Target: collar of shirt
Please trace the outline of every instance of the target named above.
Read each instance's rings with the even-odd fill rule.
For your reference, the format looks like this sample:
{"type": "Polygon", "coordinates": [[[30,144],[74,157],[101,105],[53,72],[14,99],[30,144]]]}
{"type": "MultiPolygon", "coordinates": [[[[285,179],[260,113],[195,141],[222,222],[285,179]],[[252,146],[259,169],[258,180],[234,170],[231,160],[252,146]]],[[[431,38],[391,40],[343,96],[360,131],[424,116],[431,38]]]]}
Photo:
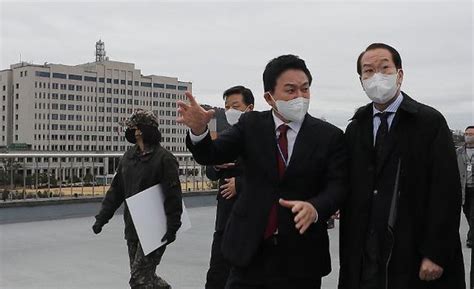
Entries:
{"type": "MultiPolygon", "coordinates": [[[[397,111],[403,100],[403,96],[400,92],[394,102],[391,103],[383,112],[390,112],[394,113],[391,115],[394,115],[397,111]]],[[[382,111],[379,111],[373,104],[373,116],[374,118],[377,113],[381,113],[382,111]]]]}
{"type": "Polygon", "coordinates": [[[293,121],[288,123],[283,122],[275,113],[273,109],[272,111],[272,114],[275,125],[275,131],[277,134],[277,135],[279,134],[278,129],[279,126],[283,124],[284,124],[288,125],[291,130],[297,135],[298,134],[300,129],[301,129],[302,124],[302,120],[301,122],[297,122],[293,121]]]}

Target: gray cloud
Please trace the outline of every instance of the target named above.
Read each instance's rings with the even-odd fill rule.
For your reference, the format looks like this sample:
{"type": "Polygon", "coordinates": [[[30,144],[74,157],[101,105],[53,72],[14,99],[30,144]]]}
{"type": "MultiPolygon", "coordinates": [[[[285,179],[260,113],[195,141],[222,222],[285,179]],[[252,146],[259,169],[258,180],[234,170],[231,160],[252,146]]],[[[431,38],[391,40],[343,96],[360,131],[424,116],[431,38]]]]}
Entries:
{"type": "Polygon", "coordinates": [[[405,77],[403,88],[409,95],[440,110],[446,117],[452,128],[461,129],[473,122],[473,42],[472,1],[450,2],[334,2],[277,3],[265,2],[191,2],[107,2],[61,2],[23,3],[5,2],[1,4],[1,69],[18,61],[20,52],[23,59],[41,63],[45,61],[56,63],[75,64],[93,61],[94,42],[100,37],[105,41],[108,55],[114,60],[132,62],[144,73],[177,76],[184,81],[193,81],[194,91],[200,101],[214,105],[222,105],[221,92],[231,85],[242,84],[251,88],[257,98],[257,109],[268,109],[262,97],[263,89],[261,78],[264,67],[270,59],[284,53],[294,53],[305,59],[315,79],[312,89],[311,113],[344,128],[356,107],[363,105],[368,101],[362,90],[355,69],[356,56],[371,42],[385,42],[397,48],[402,55],[405,77]]]}

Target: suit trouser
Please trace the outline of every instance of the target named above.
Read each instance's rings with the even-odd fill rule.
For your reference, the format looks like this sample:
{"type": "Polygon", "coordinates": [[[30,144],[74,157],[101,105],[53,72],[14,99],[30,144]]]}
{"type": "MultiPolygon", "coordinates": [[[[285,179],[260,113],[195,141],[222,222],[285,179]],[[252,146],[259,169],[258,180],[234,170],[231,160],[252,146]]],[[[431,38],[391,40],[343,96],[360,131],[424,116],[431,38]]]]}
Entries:
{"type": "Polygon", "coordinates": [[[474,187],[466,187],[465,190],[465,201],[463,207],[463,211],[467,220],[469,225],[469,229],[467,239],[472,241],[472,228],[474,225],[474,187]]]}
{"type": "Polygon", "coordinates": [[[287,265],[282,266],[282,260],[286,260],[285,256],[289,251],[275,241],[276,236],[268,240],[263,242],[256,255],[248,266],[244,267],[238,267],[234,266],[232,267],[225,289],[288,289],[292,288],[303,289],[321,289],[321,277],[292,277],[288,276],[287,265]]]}
{"type": "Polygon", "coordinates": [[[129,284],[132,289],[171,289],[170,285],[156,274],[156,269],[160,262],[166,247],[167,246],[163,246],[145,256],[139,241],[129,240],[127,242],[130,264],[130,272],[131,276],[129,284]]]}
{"type": "Polygon", "coordinates": [[[223,256],[221,248],[222,239],[223,231],[216,231],[213,237],[213,241],[211,251],[210,265],[209,269],[207,273],[207,278],[205,286],[205,289],[224,289],[228,278],[231,266],[230,264],[223,256]]]}

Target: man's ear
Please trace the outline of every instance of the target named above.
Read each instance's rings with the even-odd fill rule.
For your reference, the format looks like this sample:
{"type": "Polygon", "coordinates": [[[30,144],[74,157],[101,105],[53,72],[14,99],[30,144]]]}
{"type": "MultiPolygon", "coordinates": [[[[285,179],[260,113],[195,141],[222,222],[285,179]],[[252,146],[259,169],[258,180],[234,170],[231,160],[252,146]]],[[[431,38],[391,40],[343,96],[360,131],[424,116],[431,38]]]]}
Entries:
{"type": "Polygon", "coordinates": [[[399,82],[400,87],[403,81],[404,76],[404,72],[403,69],[400,69],[399,71],[400,75],[399,82]]]}
{"type": "Polygon", "coordinates": [[[252,105],[251,103],[248,107],[249,111],[253,111],[254,107],[253,103],[252,105]]]}
{"type": "Polygon", "coordinates": [[[264,94],[264,98],[269,105],[272,106],[273,106],[274,99],[273,98],[270,92],[265,92],[264,94]]]}

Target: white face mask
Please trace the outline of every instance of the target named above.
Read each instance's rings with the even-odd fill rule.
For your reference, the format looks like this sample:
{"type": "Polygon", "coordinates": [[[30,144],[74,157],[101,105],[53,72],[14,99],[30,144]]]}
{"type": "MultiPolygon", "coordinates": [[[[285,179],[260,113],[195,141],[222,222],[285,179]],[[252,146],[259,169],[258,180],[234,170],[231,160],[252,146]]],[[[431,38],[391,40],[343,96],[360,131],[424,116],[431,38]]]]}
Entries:
{"type": "Polygon", "coordinates": [[[380,73],[375,73],[372,77],[368,79],[362,80],[362,84],[365,91],[367,95],[374,103],[379,104],[385,104],[391,100],[394,96],[399,87],[397,83],[398,73],[388,75],[380,73]]]}
{"type": "Polygon", "coordinates": [[[470,144],[474,144],[474,136],[470,136],[467,135],[463,137],[465,138],[465,143],[470,144]]]}
{"type": "Polygon", "coordinates": [[[230,125],[233,125],[237,123],[240,117],[244,112],[241,111],[236,109],[231,108],[227,110],[226,109],[225,114],[227,121],[230,125]]]}
{"type": "MultiPolygon", "coordinates": [[[[287,120],[292,121],[299,122],[303,120],[308,110],[309,106],[309,98],[299,97],[294,99],[286,101],[282,100],[276,100],[275,103],[277,112],[287,120]]],[[[273,99],[273,97],[269,92],[269,94],[273,99]]]]}

